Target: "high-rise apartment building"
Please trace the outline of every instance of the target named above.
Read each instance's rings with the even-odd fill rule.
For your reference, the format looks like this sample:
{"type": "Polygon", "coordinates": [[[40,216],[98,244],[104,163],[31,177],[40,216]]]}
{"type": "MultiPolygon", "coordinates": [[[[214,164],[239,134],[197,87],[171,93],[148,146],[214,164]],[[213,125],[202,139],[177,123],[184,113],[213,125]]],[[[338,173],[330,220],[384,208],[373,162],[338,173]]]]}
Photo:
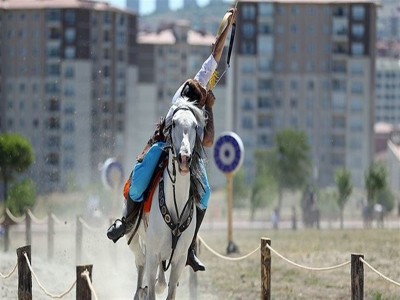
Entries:
{"type": "Polygon", "coordinates": [[[246,149],[244,167],[250,178],[255,174],[254,150],[273,147],[275,134],[286,128],[294,128],[306,132],[311,150],[311,157],[313,165],[313,177],[309,180],[321,186],[332,184],[335,171],[339,168],[347,168],[352,174],[353,183],[357,186],[363,186],[364,171],[369,167],[373,157],[373,143],[376,23],[376,3],[368,0],[360,1],[330,1],[326,0],[292,1],[243,0],[239,2],[237,18],[238,25],[234,62],[234,73],[231,87],[234,107],[232,126],[242,138],[246,149]]]}
{"type": "Polygon", "coordinates": [[[169,0],[156,0],[156,13],[162,13],[168,11],[169,11],[170,7],[169,6],[169,0]]]}
{"type": "Polygon", "coordinates": [[[187,9],[198,8],[198,4],[196,0],[184,0],[183,3],[183,9],[187,9]]]}
{"type": "Polygon", "coordinates": [[[400,66],[399,59],[379,57],[376,62],[376,90],[375,113],[375,122],[383,122],[395,125],[400,125],[400,88],[399,84],[400,74],[400,66]]]}
{"type": "Polygon", "coordinates": [[[64,1],[60,0],[35,0],[29,1],[7,0],[0,3],[0,132],[20,133],[30,140],[35,152],[35,161],[31,171],[39,192],[61,191],[71,185],[82,187],[99,180],[100,176],[98,166],[111,156],[118,157],[123,163],[128,151],[126,147],[132,137],[127,132],[126,113],[136,100],[137,78],[136,15],[110,6],[102,2],[79,0],[64,1]]]}
{"type": "Polygon", "coordinates": [[[138,15],[140,11],[140,1],[138,0],[128,0],[126,1],[127,7],[127,8],[137,13],[138,15]]]}

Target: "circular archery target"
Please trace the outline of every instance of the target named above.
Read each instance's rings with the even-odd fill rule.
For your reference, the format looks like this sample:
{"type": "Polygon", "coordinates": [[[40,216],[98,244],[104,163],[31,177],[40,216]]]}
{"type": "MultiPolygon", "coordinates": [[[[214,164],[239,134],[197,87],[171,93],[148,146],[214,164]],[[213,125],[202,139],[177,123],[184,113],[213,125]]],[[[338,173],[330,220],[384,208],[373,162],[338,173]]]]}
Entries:
{"type": "Polygon", "coordinates": [[[121,185],[123,181],[123,168],[121,163],[115,158],[108,158],[104,163],[102,169],[102,180],[103,184],[106,188],[111,189],[117,187],[121,185]]]}
{"type": "Polygon", "coordinates": [[[217,140],[214,147],[214,159],[218,169],[224,173],[232,173],[238,170],[241,165],[243,161],[244,153],[244,149],[242,141],[240,137],[236,133],[232,132],[226,132],[221,135],[217,140]]]}

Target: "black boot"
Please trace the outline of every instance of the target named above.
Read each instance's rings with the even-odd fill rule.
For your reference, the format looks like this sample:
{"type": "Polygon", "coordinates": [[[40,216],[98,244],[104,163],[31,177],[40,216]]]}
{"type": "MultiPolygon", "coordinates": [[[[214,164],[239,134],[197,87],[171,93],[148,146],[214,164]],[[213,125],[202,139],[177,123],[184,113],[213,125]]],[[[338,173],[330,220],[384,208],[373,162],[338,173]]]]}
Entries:
{"type": "Polygon", "coordinates": [[[127,225],[125,217],[120,218],[122,219],[118,219],[108,228],[107,233],[107,237],[113,241],[115,244],[126,232],[127,225]]]}
{"type": "Polygon", "coordinates": [[[188,250],[187,260],[186,265],[187,265],[191,266],[194,272],[201,271],[205,271],[205,267],[201,261],[197,258],[196,253],[196,244],[197,236],[198,232],[203,220],[206,210],[202,210],[196,206],[196,226],[193,240],[188,250]]]}
{"type": "Polygon", "coordinates": [[[124,216],[120,219],[115,220],[115,222],[108,228],[107,233],[107,237],[115,243],[128,232],[133,228],[133,226],[136,222],[137,218],[140,214],[140,211],[143,207],[143,203],[139,202],[135,202],[128,199],[127,204],[126,210],[124,212],[124,216]]]}

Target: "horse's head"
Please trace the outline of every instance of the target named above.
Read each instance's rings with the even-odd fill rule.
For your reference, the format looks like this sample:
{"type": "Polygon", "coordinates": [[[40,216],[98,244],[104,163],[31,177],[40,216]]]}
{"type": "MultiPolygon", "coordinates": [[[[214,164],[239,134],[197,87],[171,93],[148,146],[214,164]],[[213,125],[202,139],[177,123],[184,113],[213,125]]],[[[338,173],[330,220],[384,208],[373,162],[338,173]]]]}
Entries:
{"type": "Polygon", "coordinates": [[[170,126],[170,139],[173,155],[178,165],[179,172],[183,175],[189,173],[193,161],[193,157],[198,146],[199,140],[201,137],[198,136],[201,131],[198,126],[204,127],[204,118],[201,111],[196,106],[189,102],[184,101],[183,103],[178,104],[173,114],[170,126]]]}

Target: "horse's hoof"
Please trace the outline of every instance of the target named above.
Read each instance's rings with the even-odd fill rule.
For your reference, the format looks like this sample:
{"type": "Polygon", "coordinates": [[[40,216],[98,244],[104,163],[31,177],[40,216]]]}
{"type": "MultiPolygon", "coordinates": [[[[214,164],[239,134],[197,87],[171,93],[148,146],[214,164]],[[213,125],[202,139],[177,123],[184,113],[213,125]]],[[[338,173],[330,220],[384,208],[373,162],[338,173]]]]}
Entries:
{"type": "Polygon", "coordinates": [[[155,288],[156,294],[162,294],[164,291],[166,287],[167,286],[165,282],[160,282],[160,280],[157,280],[155,288]]]}
{"type": "Polygon", "coordinates": [[[143,300],[147,299],[148,290],[147,286],[144,288],[139,288],[136,293],[134,299],[135,300],[143,300]]]}

